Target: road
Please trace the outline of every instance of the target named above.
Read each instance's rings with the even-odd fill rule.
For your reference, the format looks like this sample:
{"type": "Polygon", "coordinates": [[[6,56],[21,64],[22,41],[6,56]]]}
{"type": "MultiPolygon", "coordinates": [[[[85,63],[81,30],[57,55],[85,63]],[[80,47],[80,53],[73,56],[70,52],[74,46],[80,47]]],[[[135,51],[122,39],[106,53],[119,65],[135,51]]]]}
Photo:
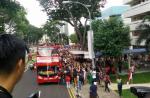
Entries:
{"type": "Polygon", "coordinates": [[[29,70],[28,71],[24,73],[23,77],[20,81],[16,86],[14,90],[13,91],[13,95],[14,97],[12,98],[28,98],[26,97],[30,95],[30,94],[39,90],[41,91],[41,98],[70,98],[68,91],[64,86],[56,84],[50,84],[38,85],[36,82],[36,73],[29,70]]]}

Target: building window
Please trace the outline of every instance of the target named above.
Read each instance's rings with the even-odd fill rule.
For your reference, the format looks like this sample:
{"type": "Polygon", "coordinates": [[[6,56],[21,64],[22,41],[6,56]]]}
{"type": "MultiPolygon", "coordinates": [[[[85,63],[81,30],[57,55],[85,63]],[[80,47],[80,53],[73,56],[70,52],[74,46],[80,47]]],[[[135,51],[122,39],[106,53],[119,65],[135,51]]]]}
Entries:
{"type": "Polygon", "coordinates": [[[134,32],[136,31],[132,32],[132,36],[139,36],[139,32],[134,32]]]}

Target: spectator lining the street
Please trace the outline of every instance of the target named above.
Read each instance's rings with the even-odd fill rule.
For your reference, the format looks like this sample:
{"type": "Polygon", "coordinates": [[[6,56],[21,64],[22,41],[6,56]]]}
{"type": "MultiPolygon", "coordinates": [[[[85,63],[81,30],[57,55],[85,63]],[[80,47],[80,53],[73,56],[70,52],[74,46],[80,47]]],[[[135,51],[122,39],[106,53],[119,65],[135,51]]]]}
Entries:
{"type": "Polygon", "coordinates": [[[117,81],[118,91],[120,98],[122,95],[122,79],[118,76],[117,81]]]}
{"type": "Polygon", "coordinates": [[[93,80],[91,87],[90,85],[90,90],[89,94],[90,98],[97,98],[98,94],[97,93],[97,82],[94,82],[93,80]]]}
{"type": "Polygon", "coordinates": [[[92,72],[92,77],[93,81],[96,81],[96,70],[95,68],[92,72]]]}
{"type": "Polygon", "coordinates": [[[131,67],[128,71],[128,78],[127,85],[131,83],[133,77],[133,73],[131,67]]]}
{"type": "Polygon", "coordinates": [[[106,91],[110,92],[109,86],[111,82],[110,79],[109,75],[106,74],[104,78],[105,86],[105,91],[108,92],[106,91]]]}
{"type": "Polygon", "coordinates": [[[73,70],[73,74],[74,86],[75,88],[77,85],[77,71],[75,67],[73,70]]]}
{"type": "Polygon", "coordinates": [[[119,73],[122,73],[122,61],[119,57],[118,65],[118,69],[119,73]]]}
{"type": "Polygon", "coordinates": [[[69,75],[66,75],[65,80],[66,80],[66,84],[67,88],[70,88],[70,80],[71,80],[69,75]]]}

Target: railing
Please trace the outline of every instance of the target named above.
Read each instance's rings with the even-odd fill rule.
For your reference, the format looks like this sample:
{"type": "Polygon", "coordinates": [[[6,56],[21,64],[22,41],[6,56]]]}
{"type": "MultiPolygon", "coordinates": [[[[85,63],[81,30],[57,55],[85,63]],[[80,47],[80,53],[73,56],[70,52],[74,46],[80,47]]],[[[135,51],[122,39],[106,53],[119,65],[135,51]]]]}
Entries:
{"type": "Polygon", "coordinates": [[[143,2],[141,2],[141,3],[130,8],[123,14],[124,16],[124,17],[128,18],[126,17],[130,17],[140,14],[147,12],[150,12],[150,0],[143,2]]]}
{"type": "Polygon", "coordinates": [[[141,24],[142,20],[137,20],[139,21],[130,22],[132,23],[128,24],[130,26],[130,30],[133,31],[135,31],[137,27],[141,24]]]}

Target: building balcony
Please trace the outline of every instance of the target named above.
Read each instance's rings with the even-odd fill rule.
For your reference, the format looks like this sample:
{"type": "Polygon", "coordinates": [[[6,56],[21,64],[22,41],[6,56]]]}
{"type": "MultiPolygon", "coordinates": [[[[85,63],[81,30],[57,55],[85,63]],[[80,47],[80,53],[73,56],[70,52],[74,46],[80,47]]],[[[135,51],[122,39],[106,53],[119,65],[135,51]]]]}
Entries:
{"type": "MultiPolygon", "coordinates": [[[[146,0],[148,1],[142,2],[139,4],[129,8],[123,15],[123,16],[127,18],[141,14],[148,12],[150,12],[150,0],[146,0]]],[[[125,0],[128,1],[130,0],[125,0]]]]}
{"type": "Polygon", "coordinates": [[[123,3],[126,4],[130,3],[132,0],[123,0],[123,3]]]}
{"type": "MultiPolygon", "coordinates": [[[[142,20],[137,20],[139,21],[135,21],[127,24],[130,28],[130,31],[136,31],[138,29],[138,25],[139,27],[141,23],[142,25],[142,20]]],[[[146,21],[148,22],[143,22],[146,24],[150,24],[150,22],[146,21]]]]}
{"type": "MultiPolygon", "coordinates": [[[[138,37],[135,37],[131,38],[131,45],[137,45],[137,43],[138,37]]],[[[144,46],[146,41],[144,39],[140,44],[140,46],[144,46]]]]}
{"type": "Polygon", "coordinates": [[[135,21],[128,24],[130,28],[130,31],[135,31],[140,24],[141,24],[142,20],[137,20],[139,21],[135,21]]]}

